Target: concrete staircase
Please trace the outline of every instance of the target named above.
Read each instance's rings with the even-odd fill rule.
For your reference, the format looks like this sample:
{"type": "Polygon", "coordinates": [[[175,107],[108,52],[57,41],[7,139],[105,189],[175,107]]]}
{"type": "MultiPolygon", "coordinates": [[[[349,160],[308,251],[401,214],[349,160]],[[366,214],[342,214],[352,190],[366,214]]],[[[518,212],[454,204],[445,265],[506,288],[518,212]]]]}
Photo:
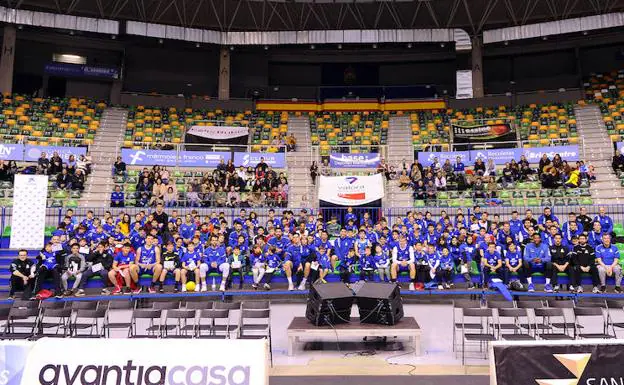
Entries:
{"type": "Polygon", "coordinates": [[[575,111],[577,120],[579,136],[583,138],[581,153],[581,157],[584,157],[585,162],[594,166],[597,180],[591,184],[592,198],[596,204],[615,204],[624,202],[624,189],[620,187],[620,183],[618,179],[611,169],[611,162],[614,150],[612,142],[605,126],[598,106],[592,104],[584,106],[576,106],[575,111]]]}
{"type": "MultiPolygon", "coordinates": [[[[414,152],[412,142],[411,124],[409,116],[394,116],[389,119],[388,146],[386,160],[389,165],[394,166],[396,171],[401,172],[404,161],[409,169],[414,160],[414,152]]],[[[412,189],[403,191],[399,188],[397,179],[386,183],[386,193],[383,205],[385,207],[413,207],[412,189]]]]}
{"type": "Polygon", "coordinates": [[[313,185],[310,177],[309,168],[314,160],[315,160],[310,137],[310,126],[308,116],[296,117],[290,116],[288,123],[288,134],[293,133],[297,141],[297,150],[293,152],[288,152],[286,156],[288,171],[288,180],[290,189],[289,194],[289,208],[318,208],[317,188],[313,185]]]}
{"type": "Polygon", "coordinates": [[[104,111],[101,119],[101,123],[95,138],[94,143],[90,148],[90,152],[92,159],[92,172],[88,178],[84,194],[80,205],[83,207],[108,207],[110,203],[110,196],[113,186],[111,170],[118,154],[120,154],[120,145],[123,141],[127,121],[128,113],[127,109],[109,108],[104,111]]]}

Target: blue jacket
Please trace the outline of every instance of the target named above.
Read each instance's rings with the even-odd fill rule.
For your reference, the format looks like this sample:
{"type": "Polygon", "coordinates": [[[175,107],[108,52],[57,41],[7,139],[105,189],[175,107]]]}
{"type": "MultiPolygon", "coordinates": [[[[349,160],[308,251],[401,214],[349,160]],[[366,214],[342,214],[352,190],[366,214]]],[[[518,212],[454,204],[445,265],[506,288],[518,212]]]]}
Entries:
{"type": "Polygon", "coordinates": [[[541,259],[542,263],[550,261],[550,254],[549,249],[547,244],[543,242],[537,246],[532,242],[525,247],[524,254],[524,260],[528,263],[533,264],[533,260],[537,258],[541,259]]]}
{"type": "Polygon", "coordinates": [[[598,215],[594,218],[594,222],[596,221],[600,222],[602,231],[604,233],[611,233],[613,230],[613,222],[611,218],[607,215],[602,216],[598,215]]]}

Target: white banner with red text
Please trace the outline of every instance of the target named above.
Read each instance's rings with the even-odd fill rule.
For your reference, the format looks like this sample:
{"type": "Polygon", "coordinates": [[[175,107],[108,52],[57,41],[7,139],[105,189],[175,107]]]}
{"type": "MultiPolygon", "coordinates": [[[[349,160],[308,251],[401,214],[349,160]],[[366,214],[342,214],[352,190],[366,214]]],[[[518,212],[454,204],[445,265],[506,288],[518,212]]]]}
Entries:
{"type": "Polygon", "coordinates": [[[384,184],[382,174],[375,174],[368,176],[341,176],[331,177],[321,176],[319,184],[319,199],[337,205],[354,206],[366,204],[384,198],[384,184]]]}

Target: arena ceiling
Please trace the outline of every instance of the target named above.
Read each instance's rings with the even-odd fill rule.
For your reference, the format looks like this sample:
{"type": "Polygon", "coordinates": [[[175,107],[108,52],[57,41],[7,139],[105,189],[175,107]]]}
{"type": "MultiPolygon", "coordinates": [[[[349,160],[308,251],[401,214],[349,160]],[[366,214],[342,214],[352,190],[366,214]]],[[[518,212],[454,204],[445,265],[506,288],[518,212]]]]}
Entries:
{"type": "Polygon", "coordinates": [[[120,20],[128,20],[227,31],[325,30],[364,29],[460,28],[472,35],[476,35],[485,29],[498,28],[624,11],[624,0],[267,0],[0,0],[0,5],[14,8],[72,15],[120,20]]]}

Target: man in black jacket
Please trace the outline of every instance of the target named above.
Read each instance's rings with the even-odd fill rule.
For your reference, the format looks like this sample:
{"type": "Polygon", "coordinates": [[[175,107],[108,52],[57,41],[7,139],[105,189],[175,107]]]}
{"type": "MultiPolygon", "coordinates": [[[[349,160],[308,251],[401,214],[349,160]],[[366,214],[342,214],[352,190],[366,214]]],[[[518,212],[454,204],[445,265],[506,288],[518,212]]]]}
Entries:
{"type": "Polygon", "coordinates": [[[594,293],[599,293],[599,277],[595,261],[595,250],[587,244],[587,236],[581,233],[578,237],[578,244],[573,249],[571,256],[573,273],[574,275],[573,283],[577,290],[577,293],[582,293],[583,291],[581,280],[582,273],[588,273],[591,275],[594,293]]]}
{"type": "MultiPolygon", "coordinates": [[[[570,251],[568,247],[562,244],[562,238],[561,234],[556,234],[554,237],[554,244],[549,247],[549,251],[551,256],[551,262],[553,266],[553,273],[551,279],[552,284],[554,287],[554,292],[558,292],[560,290],[560,286],[558,282],[558,274],[563,272],[567,274],[569,282],[571,283],[574,276],[572,270],[570,256],[570,251]]],[[[569,283],[568,288],[573,291],[573,284],[569,283]]]]}
{"type": "Polygon", "coordinates": [[[580,211],[580,215],[578,215],[576,219],[582,226],[583,231],[586,233],[590,232],[592,228],[593,224],[593,222],[592,218],[587,215],[587,212],[585,207],[581,207],[580,211]]]}
{"type": "Polygon", "coordinates": [[[114,257],[107,251],[107,243],[104,241],[97,244],[96,250],[87,257],[87,267],[83,273],[79,288],[75,295],[78,296],[84,296],[85,292],[84,289],[89,278],[98,275],[100,276],[104,284],[104,288],[102,290],[102,294],[108,294],[111,292],[106,288],[107,284],[108,273],[112,266],[114,257]]]}
{"type": "Polygon", "coordinates": [[[31,297],[34,285],[34,262],[28,258],[26,250],[22,249],[18,251],[18,257],[11,262],[9,270],[11,274],[10,283],[9,299],[15,299],[15,292],[19,290],[23,291],[22,298],[27,300],[31,297]]]}

